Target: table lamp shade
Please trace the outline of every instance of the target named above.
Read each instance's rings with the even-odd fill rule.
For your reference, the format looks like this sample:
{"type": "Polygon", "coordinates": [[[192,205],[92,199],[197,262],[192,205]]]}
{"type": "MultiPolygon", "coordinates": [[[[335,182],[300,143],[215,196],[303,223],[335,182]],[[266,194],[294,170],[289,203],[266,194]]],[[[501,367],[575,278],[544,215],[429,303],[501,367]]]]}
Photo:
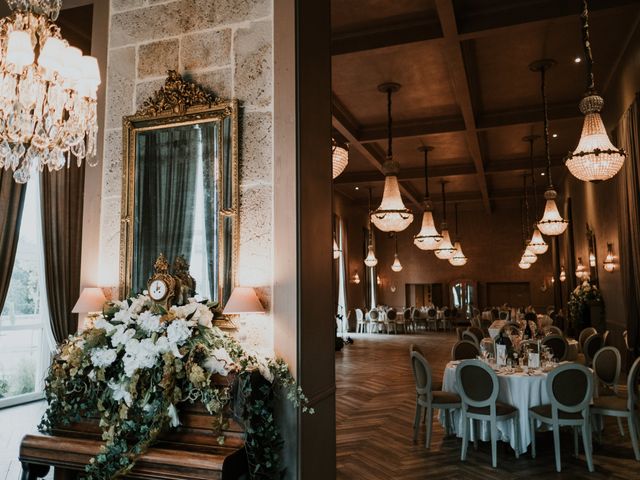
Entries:
{"type": "Polygon", "coordinates": [[[254,288],[250,287],[235,287],[228,301],[227,302],[223,311],[224,314],[260,313],[264,313],[264,309],[255,292],[254,288]]]}
{"type": "Polygon", "coordinates": [[[84,288],[78,300],[73,308],[72,313],[80,313],[99,312],[103,310],[104,303],[106,302],[106,298],[101,288],[93,287],[88,288],[84,288]]]}

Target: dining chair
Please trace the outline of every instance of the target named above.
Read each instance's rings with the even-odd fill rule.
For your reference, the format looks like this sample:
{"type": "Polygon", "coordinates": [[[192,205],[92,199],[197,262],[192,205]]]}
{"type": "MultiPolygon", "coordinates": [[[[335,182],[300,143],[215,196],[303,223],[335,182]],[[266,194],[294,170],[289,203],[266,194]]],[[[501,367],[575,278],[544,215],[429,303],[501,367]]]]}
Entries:
{"type": "Polygon", "coordinates": [[[546,335],[555,335],[564,336],[564,332],[558,327],[552,325],[547,327],[543,330],[545,334],[546,335]]]}
{"type": "Polygon", "coordinates": [[[403,329],[405,334],[408,333],[411,329],[411,312],[410,308],[405,307],[403,310],[402,317],[397,320],[397,324],[398,326],[402,326],[403,329]]]}
{"type": "Polygon", "coordinates": [[[589,405],[593,396],[593,374],[587,367],[574,363],[568,363],[558,367],[549,373],[546,382],[546,390],[551,403],[533,407],[529,409],[529,418],[531,434],[532,457],[536,458],[535,426],[537,421],[550,426],[553,430],[556,470],[561,473],[560,437],[559,432],[561,426],[571,426],[574,430],[574,440],[577,454],[577,427],[581,430],[585,455],[589,471],[593,472],[590,417],[589,405]]]}
{"type": "Polygon", "coordinates": [[[356,332],[359,333],[365,333],[367,328],[367,322],[365,321],[365,317],[363,312],[361,309],[357,308],[355,309],[356,319],[356,332]]]}
{"type": "Polygon", "coordinates": [[[500,312],[497,308],[493,308],[492,310],[491,308],[491,315],[493,320],[498,320],[500,316],[500,312]]]}
{"type": "Polygon", "coordinates": [[[476,335],[476,334],[468,329],[462,332],[462,340],[466,340],[471,342],[473,343],[479,348],[480,344],[480,340],[476,335]]]}
{"type": "Polygon", "coordinates": [[[580,333],[578,337],[578,344],[579,352],[583,353],[584,349],[584,345],[587,339],[588,338],[593,335],[597,334],[597,330],[596,329],[592,327],[588,327],[588,328],[583,329],[580,333]]]}
{"type": "Polygon", "coordinates": [[[596,334],[588,337],[583,346],[584,362],[585,366],[591,366],[595,355],[604,345],[604,338],[602,334],[596,334]]]}
{"type": "Polygon", "coordinates": [[[543,346],[546,346],[551,349],[555,358],[559,362],[565,361],[568,355],[569,350],[568,343],[565,337],[561,335],[547,335],[541,342],[543,346]]]}
{"type": "Polygon", "coordinates": [[[502,320],[508,320],[509,314],[507,311],[500,311],[499,314],[499,319],[502,320]]]}
{"type": "Polygon", "coordinates": [[[528,321],[537,322],[537,316],[535,313],[531,312],[527,312],[524,316],[524,320],[528,321]]]}
{"type": "Polygon", "coordinates": [[[498,437],[497,422],[511,419],[513,423],[516,447],[515,456],[519,458],[520,437],[519,432],[518,409],[514,406],[497,401],[499,390],[499,384],[497,375],[490,367],[480,360],[463,360],[456,369],[456,381],[461,399],[462,430],[463,436],[462,440],[461,461],[466,461],[469,438],[469,421],[479,420],[490,422],[492,457],[492,467],[497,468],[497,443],[498,437]]]}
{"type": "Polygon", "coordinates": [[[373,309],[369,312],[370,328],[370,334],[371,332],[372,334],[375,329],[375,333],[380,333],[380,313],[377,309],[373,309]]]}
{"type": "Polygon", "coordinates": [[[474,333],[478,340],[479,341],[481,341],[485,336],[483,330],[479,327],[470,326],[467,330],[473,333],[474,333]]]}
{"type": "Polygon", "coordinates": [[[387,334],[390,333],[390,328],[393,327],[394,334],[397,334],[397,311],[391,307],[387,312],[383,323],[387,334]]]}
{"type": "Polygon", "coordinates": [[[629,345],[628,336],[628,330],[625,330],[623,333],[623,338],[625,346],[628,352],[632,352],[632,350],[629,345]]]}
{"type": "Polygon", "coordinates": [[[538,347],[539,345],[538,340],[531,339],[529,340],[524,340],[520,343],[519,347],[521,352],[524,354],[525,350],[532,351],[535,353],[539,353],[538,351],[538,347]]]}
{"type": "MultiPolygon", "coordinates": [[[[634,454],[636,461],[640,461],[640,452],[638,436],[639,434],[638,428],[640,419],[638,415],[638,410],[640,407],[640,403],[638,395],[638,388],[640,381],[640,358],[637,358],[632,365],[627,378],[627,396],[611,395],[599,396],[594,398],[591,408],[591,414],[595,416],[610,416],[617,417],[620,421],[623,417],[627,419],[629,431],[631,438],[634,454]]],[[[606,347],[597,353],[594,359],[594,369],[596,364],[596,360],[606,349],[612,347],[606,347]]]]}
{"type": "MultiPolygon", "coordinates": [[[[621,356],[619,350],[614,347],[602,347],[595,355],[593,359],[592,368],[597,380],[596,390],[599,396],[616,396],[625,397],[627,393],[625,388],[620,388],[619,382],[621,370],[621,356]]],[[[622,422],[622,417],[617,417],[617,422],[621,435],[624,436],[624,428],[622,422]]]]}
{"type": "Polygon", "coordinates": [[[500,328],[499,335],[502,335],[502,333],[506,333],[509,335],[521,335],[521,330],[519,324],[518,324],[514,322],[507,322],[500,328]]]}
{"type": "Polygon", "coordinates": [[[603,347],[608,345],[608,340],[610,332],[611,331],[607,330],[602,334],[603,336],[603,347]]]}
{"type": "Polygon", "coordinates": [[[433,411],[435,409],[443,410],[445,415],[445,433],[448,434],[450,430],[449,426],[452,422],[450,416],[452,410],[461,408],[460,396],[454,393],[440,390],[433,390],[433,377],[431,368],[422,351],[417,346],[412,344],[410,348],[410,355],[413,373],[416,386],[416,409],[413,428],[413,442],[416,443],[421,417],[424,409],[426,414],[425,418],[426,430],[425,448],[429,449],[432,435],[433,411]]]}
{"type": "Polygon", "coordinates": [[[474,342],[467,340],[463,339],[455,343],[452,348],[451,357],[452,360],[458,360],[475,359],[479,354],[479,348],[474,342]]]}
{"type": "Polygon", "coordinates": [[[427,311],[427,316],[426,323],[427,321],[427,326],[426,328],[432,329],[435,331],[439,330],[438,329],[437,320],[437,310],[434,308],[429,308],[427,311]]]}
{"type": "Polygon", "coordinates": [[[442,327],[443,331],[450,331],[453,327],[453,321],[456,316],[456,311],[448,308],[445,308],[443,312],[442,323],[442,327]]]}

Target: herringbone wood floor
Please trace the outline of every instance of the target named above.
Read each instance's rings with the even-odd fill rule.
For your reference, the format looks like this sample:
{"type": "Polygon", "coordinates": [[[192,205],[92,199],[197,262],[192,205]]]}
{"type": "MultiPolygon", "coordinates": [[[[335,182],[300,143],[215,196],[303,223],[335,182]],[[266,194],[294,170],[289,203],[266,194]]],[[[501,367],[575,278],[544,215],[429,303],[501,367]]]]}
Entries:
{"type": "Polygon", "coordinates": [[[498,469],[492,469],[490,443],[480,442],[477,452],[470,446],[467,462],[459,462],[461,439],[444,436],[444,430],[435,419],[431,450],[424,449],[425,430],[422,424],[417,446],[412,444],[412,424],[415,405],[415,391],[409,360],[408,350],[411,343],[420,344],[427,352],[436,380],[440,381],[455,338],[452,333],[429,333],[420,335],[354,335],[355,342],[336,354],[337,403],[337,479],[467,479],[471,480],[510,479],[640,479],[640,463],[635,461],[628,435],[621,437],[614,420],[607,418],[603,446],[594,445],[595,473],[589,474],[583,454],[574,459],[572,437],[569,431],[562,435],[562,474],[555,473],[552,435],[546,432],[537,434],[538,456],[533,460],[528,452],[516,460],[509,446],[498,444],[498,469]]]}

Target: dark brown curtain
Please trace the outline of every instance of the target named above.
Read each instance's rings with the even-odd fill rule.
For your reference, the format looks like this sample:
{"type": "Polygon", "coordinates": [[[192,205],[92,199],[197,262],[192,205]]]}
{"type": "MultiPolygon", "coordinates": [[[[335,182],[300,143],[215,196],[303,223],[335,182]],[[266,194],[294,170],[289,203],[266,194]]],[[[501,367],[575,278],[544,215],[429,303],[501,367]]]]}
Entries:
{"type": "Polygon", "coordinates": [[[624,295],[627,305],[627,322],[629,346],[633,349],[635,357],[640,353],[640,207],[640,167],[638,163],[640,159],[640,95],[637,95],[634,103],[624,115],[618,128],[619,146],[625,149],[628,155],[621,173],[620,203],[620,265],[623,281],[624,295]]]}
{"type": "Polygon", "coordinates": [[[0,170],[0,251],[2,254],[0,257],[0,314],[2,311],[7,295],[15,259],[26,190],[25,185],[16,183],[13,178],[12,170],[0,170]]]}
{"type": "Polygon", "coordinates": [[[46,289],[52,332],[58,343],[77,330],[78,315],[70,313],[80,294],[80,281],[83,211],[83,200],[85,169],[84,164],[78,168],[72,160],[72,165],[57,172],[44,171],[41,175],[41,200],[46,289]]]}

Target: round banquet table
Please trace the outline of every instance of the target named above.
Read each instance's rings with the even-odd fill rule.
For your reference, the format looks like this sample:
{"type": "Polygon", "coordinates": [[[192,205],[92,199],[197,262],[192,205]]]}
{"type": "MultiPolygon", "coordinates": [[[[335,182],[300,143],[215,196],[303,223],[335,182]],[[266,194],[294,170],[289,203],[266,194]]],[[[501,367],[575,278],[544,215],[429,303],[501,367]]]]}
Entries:
{"type": "MultiPolygon", "coordinates": [[[[531,434],[528,413],[530,407],[551,403],[546,390],[547,373],[530,374],[518,373],[505,374],[498,371],[499,388],[498,401],[517,407],[519,411],[519,422],[520,438],[519,453],[525,453],[531,441],[531,434]]],[[[457,388],[455,374],[459,361],[452,361],[447,364],[443,378],[442,390],[450,392],[459,393],[457,388]]],[[[498,440],[508,442],[515,451],[516,445],[512,420],[497,421],[498,440]]],[[[475,422],[474,432],[477,438],[483,441],[490,441],[490,429],[489,422],[475,422]]],[[[453,430],[460,439],[462,435],[462,416],[460,410],[452,410],[453,422],[453,430]]],[[[440,421],[444,426],[444,412],[440,411],[440,421]]]]}

